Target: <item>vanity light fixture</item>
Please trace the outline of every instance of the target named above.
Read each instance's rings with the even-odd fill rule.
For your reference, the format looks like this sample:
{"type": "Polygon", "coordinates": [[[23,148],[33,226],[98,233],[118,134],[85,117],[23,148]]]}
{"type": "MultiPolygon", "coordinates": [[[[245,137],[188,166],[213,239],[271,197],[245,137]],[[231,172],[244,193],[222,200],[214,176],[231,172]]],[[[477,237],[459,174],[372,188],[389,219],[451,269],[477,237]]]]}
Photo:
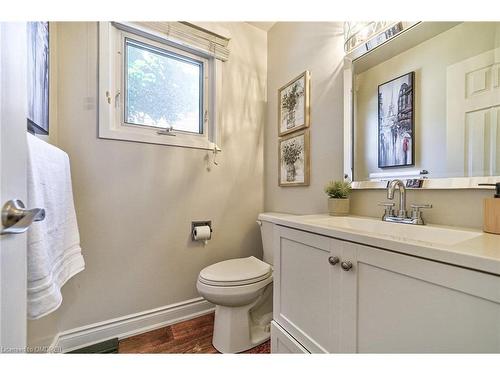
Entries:
{"type": "Polygon", "coordinates": [[[362,46],[366,53],[367,52],[391,38],[403,30],[403,23],[399,21],[369,21],[365,22],[344,22],[344,50],[346,54],[348,54],[357,48],[362,46]]]}

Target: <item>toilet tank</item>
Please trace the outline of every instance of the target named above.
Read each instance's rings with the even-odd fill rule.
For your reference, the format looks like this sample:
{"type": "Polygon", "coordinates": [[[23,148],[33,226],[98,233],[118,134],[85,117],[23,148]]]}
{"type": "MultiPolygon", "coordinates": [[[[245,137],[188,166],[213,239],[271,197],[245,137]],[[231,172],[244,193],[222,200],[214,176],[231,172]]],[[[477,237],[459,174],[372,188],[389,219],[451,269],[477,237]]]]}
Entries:
{"type": "Polygon", "coordinates": [[[261,231],[262,242],[263,248],[263,261],[273,266],[273,229],[274,223],[264,220],[259,217],[258,223],[259,223],[261,231]]]}

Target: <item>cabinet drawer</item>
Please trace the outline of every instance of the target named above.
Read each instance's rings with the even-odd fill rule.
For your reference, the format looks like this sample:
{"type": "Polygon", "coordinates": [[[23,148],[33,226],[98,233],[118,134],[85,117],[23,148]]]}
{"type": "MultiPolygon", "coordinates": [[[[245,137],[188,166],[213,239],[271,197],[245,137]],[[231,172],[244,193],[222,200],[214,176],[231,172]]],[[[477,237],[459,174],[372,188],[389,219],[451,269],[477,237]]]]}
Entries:
{"type": "Polygon", "coordinates": [[[274,321],[272,321],[271,326],[271,354],[309,354],[309,352],[303,347],[289,334],[278,324],[274,321]]]}

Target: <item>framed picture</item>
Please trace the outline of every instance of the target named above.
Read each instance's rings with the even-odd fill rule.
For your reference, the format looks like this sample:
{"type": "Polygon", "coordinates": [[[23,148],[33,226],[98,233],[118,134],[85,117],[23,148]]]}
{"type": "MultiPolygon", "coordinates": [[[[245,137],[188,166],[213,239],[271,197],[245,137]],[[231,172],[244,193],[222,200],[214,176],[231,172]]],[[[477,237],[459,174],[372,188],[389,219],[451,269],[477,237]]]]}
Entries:
{"type": "Polygon", "coordinates": [[[414,98],[414,72],[411,72],[378,86],[378,167],[383,168],[413,166],[415,157],[414,144],[414,112],[413,108],[414,98]]]}
{"type": "Polygon", "coordinates": [[[278,150],[279,160],[279,177],[279,186],[308,186],[310,177],[309,130],[308,129],[291,134],[279,140],[278,150]]]}
{"type": "Polygon", "coordinates": [[[48,134],[49,130],[49,22],[27,22],[27,68],[28,104],[28,116],[27,121],[28,131],[38,134],[48,134]]]}
{"type": "Polygon", "coordinates": [[[309,72],[305,71],[300,75],[289,82],[278,90],[278,131],[279,137],[289,133],[309,127],[310,115],[309,101],[310,81],[309,72]]]}

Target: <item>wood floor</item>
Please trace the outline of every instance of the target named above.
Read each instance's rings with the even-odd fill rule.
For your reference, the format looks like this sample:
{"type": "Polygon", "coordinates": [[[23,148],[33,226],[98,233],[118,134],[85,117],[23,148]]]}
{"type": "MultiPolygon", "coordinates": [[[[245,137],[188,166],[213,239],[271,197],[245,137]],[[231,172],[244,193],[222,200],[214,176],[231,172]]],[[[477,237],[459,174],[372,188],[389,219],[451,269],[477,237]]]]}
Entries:
{"type": "MultiPolygon", "coordinates": [[[[204,315],[194,319],[182,322],[121,340],[119,343],[118,353],[220,353],[212,346],[212,336],[213,330],[214,314],[204,315]]],[[[263,354],[270,353],[270,340],[260,345],[245,352],[249,354],[263,354]]]]}

